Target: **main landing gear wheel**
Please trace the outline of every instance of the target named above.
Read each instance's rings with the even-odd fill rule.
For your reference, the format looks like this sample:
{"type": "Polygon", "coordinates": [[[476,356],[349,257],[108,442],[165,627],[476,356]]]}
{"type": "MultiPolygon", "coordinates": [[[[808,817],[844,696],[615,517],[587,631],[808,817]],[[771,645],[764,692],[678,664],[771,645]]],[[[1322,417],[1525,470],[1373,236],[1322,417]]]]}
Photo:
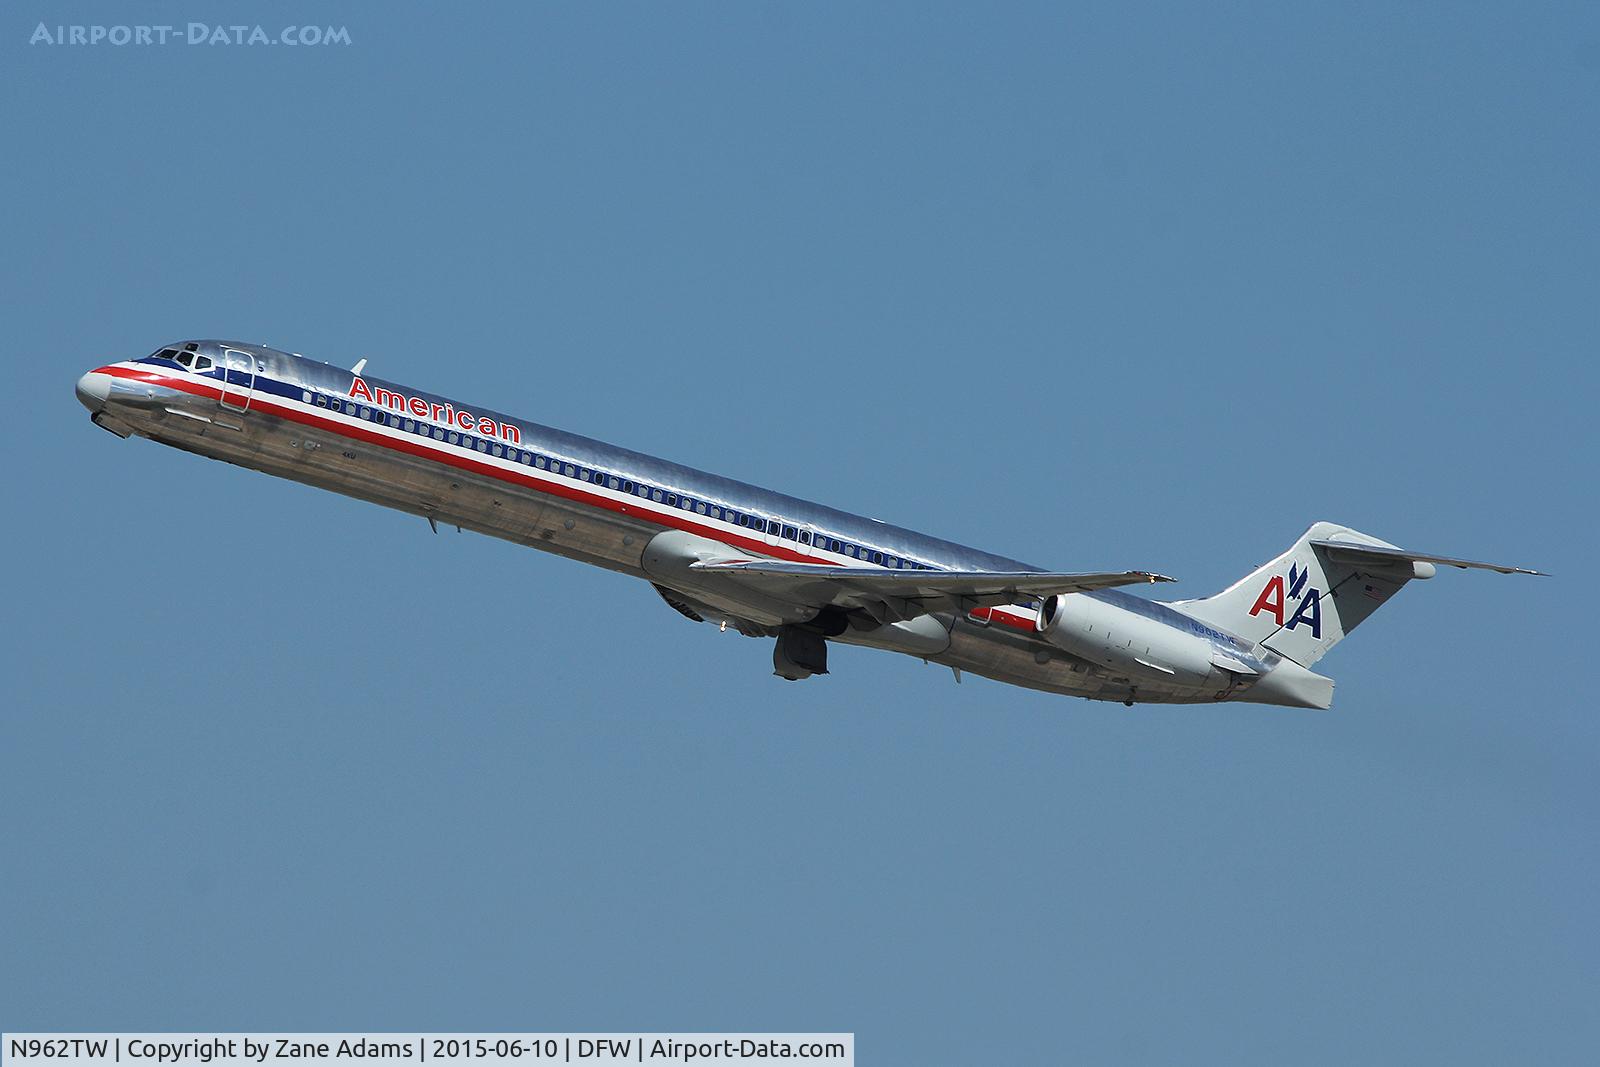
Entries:
{"type": "Polygon", "coordinates": [[[789,624],[780,627],[774,650],[774,674],[787,680],[800,680],[819,674],[827,674],[827,648],[825,639],[819,634],[789,624]]]}

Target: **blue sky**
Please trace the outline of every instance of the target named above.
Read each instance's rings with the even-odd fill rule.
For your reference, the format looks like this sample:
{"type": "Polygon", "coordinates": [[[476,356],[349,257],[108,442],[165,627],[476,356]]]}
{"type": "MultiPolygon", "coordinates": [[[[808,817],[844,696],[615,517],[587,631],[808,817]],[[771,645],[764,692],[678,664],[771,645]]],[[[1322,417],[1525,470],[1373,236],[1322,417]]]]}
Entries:
{"type": "Polygon", "coordinates": [[[0,1025],[7,1029],[428,1029],[855,1030],[864,1062],[1580,1063],[1600,1044],[1592,624],[1600,274],[1600,20],[1589,5],[557,5],[13,3],[1,15],[0,307],[14,389],[5,468],[12,512],[0,795],[0,1025]],[[193,335],[260,341],[588,434],[1059,569],[1150,568],[1182,577],[1182,597],[1217,590],[1325,518],[1420,548],[1541,567],[1550,580],[1448,572],[1408,592],[1318,666],[1340,682],[1333,712],[1111,706],[1023,692],[884,654],[838,648],[831,677],[790,685],[771,677],[769,645],[685,623],[640,583],[284,482],[95,430],[71,395],[82,370],[193,335]],[[350,46],[30,47],[37,22],[346,25],[350,46]]]}

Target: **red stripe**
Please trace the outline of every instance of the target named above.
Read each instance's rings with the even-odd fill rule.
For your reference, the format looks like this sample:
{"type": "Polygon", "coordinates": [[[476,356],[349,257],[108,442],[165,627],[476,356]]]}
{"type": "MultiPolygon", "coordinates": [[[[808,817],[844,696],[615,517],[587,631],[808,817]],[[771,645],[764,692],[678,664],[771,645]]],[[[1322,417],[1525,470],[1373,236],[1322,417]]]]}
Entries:
{"type": "Polygon", "coordinates": [[[987,621],[1000,624],[1021,631],[1032,633],[1035,628],[1034,620],[1026,616],[1017,616],[1003,608],[976,608],[968,614],[976,621],[987,621]]]}

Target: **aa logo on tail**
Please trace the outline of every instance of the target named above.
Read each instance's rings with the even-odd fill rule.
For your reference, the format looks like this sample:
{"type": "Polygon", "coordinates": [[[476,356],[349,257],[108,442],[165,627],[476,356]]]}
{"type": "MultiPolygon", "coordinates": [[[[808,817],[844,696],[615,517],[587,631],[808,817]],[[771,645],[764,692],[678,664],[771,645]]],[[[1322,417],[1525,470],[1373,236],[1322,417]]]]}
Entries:
{"type": "Polygon", "coordinates": [[[1252,617],[1265,612],[1271,615],[1279,626],[1291,630],[1302,624],[1309,625],[1313,639],[1321,639],[1320,591],[1314,588],[1307,588],[1309,572],[1296,563],[1292,563],[1287,576],[1287,589],[1285,576],[1274,576],[1266,583],[1249,612],[1252,617]],[[1297,600],[1298,605],[1285,626],[1286,601],[1297,600]]]}

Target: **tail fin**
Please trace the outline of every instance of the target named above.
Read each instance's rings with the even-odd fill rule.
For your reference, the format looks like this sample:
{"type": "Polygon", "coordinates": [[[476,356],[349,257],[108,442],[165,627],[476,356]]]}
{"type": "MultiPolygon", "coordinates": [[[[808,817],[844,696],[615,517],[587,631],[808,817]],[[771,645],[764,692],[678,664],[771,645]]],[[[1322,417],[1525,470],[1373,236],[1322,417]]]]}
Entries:
{"type": "Polygon", "coordinates": [[[1523,569],[1405,551],[1369,535],[1331,523],[1317,521],[1287,551],[1213,597],[1171,603],[1171,607],[1304,666],[1315,663],[1413,578],[1430,578],[1435,572],[1434,564],[1490,569],[1506,573],[1540,573],[1523,569]]]}

